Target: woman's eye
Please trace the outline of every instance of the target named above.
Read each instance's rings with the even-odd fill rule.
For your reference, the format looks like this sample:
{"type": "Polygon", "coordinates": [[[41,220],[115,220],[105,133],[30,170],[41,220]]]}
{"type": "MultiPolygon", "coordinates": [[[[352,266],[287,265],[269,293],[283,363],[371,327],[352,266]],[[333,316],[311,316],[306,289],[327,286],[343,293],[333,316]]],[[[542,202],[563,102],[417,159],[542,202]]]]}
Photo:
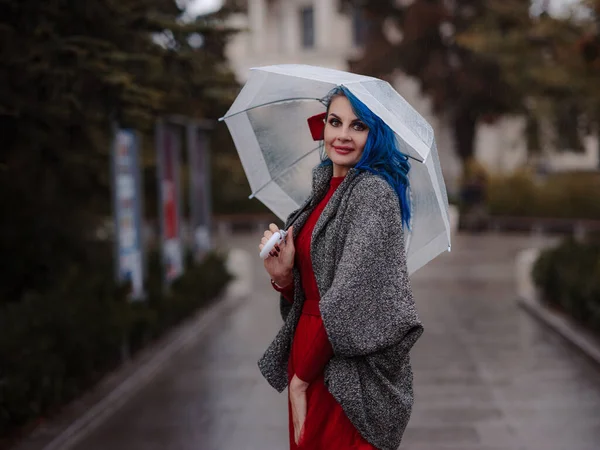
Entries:
{"type": "Polygon", "coordinates": [[[353,128],[357,131],[363,131],[367,128],[366,127],[363,123],[355,123],[353,126],[353,128]]]}
{"type": "Polygon", "coordinates": [[[339,120],[338,120],[334,118],[332,118],[332,120],[331,118],[329,122],[330,124],[330,125],[334,126],[338,126],[340,124],[339,120]]]}

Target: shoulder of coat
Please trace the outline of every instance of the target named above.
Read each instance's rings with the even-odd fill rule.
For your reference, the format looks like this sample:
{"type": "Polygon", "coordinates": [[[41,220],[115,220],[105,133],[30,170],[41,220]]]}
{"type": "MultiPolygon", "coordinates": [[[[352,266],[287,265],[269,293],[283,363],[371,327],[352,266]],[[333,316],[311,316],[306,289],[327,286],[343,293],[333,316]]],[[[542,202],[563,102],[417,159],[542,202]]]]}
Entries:
{"type": "Polygon", "coordinates": [[[395,191],[388,181],[381,176],[370,172],[362,173],[353,189],[353,195],[364,198],[368,198],[372,196],[379,198],[390,195],[393,197],[397,196],[395,191]]]}
{"type": "Polygon", "coordinates": [[[350,203],[356,204],[358,209],[365,211],[369,214],[375,214],[379,216],[386,216],[390,220],[396,216],[400,217],[401,211],[398,195],[394,189],[386,179],[379,175],[368,172],[364,172],[353,188],[349,199],[350,203]]]}

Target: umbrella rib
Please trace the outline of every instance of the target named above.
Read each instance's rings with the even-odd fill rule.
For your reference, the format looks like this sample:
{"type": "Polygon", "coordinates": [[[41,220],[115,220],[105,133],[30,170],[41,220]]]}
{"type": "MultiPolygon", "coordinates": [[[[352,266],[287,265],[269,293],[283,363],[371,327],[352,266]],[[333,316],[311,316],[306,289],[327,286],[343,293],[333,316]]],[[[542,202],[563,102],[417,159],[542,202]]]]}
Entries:
{"type": "Polygon", "coordinates": [[[288,167],[275,177],[271,179],[248,197],[250,199],[254,198],[258,193],[271,183],[279,178],[283,175],[293,167],[300,161],[308,156],[321,147],[319,146],[315,148],[314,148],[296,160],[288,167]]]}
{"type": "Polygon", "coordinates": [[[272,105],[291,101],[304,100],[318,101],[324,105],[323,99],[310,97],[297,97],[295,98],[291,98],[276,100],[251,107],[220,118],[219,121],[222,121],[226,119],[258,108],[272,105]]]}
{"type": "Polygon", "coordinates": [[[418,162],[419,163],[423,163],[423,161],[408,154],[403,152],[401,152],[402,154],[403,155],[410,159],[411,159],[418,162]]]}

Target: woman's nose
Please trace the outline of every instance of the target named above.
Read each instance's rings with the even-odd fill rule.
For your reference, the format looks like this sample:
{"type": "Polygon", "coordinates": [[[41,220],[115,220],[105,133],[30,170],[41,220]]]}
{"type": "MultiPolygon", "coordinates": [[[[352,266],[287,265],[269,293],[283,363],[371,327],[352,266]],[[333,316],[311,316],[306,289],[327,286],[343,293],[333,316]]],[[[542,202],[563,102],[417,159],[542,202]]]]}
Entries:
{"type": "Polygon", "coordinates": [[[350,137],[349,130],[345,128],[342,128],[338,136],[338,139],[346,141],[350,139],[350,137]]]}

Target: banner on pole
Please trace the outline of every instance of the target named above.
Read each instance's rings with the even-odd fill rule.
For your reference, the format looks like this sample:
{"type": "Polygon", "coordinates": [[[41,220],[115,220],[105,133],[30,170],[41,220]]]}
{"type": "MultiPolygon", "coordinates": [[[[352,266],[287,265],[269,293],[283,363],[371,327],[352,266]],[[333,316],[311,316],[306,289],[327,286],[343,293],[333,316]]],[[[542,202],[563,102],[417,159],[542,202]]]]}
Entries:
{"type": "Polygon", "coordinates": [[[192,232],[193,249],[196,261],[201,261],[208,251],[212,250],[211,233],[211,219],[210,215],[211,209],[209,154],[208,136],[205,130],[201,130],[194,124],[187,124],[187,154],[190,178],[189,184],[190,194],[190,228],[192,232]]]}
{"type": "Polygon", "coordinates": [[[159,121],[157,125],[157,160],[159,191],[159,200],[162,242],[162,258],[165,282],[167,285],[184,272],[181,218],[180,171],[180,152],[181,142],[178,134],[173,127],[159,121]]]}
{"type": "Polygon", "coordinates": [[[130,297],[134,300],[144,299],[144,262],[142,211],[142,200],[141,177],[139,159],[139,139],[137,134],[134,130],[116,128],[111,158],[112,164],[112,175],[115,233],[116,277],[119,282],[129,281],[131,285],[130,297]]]}

